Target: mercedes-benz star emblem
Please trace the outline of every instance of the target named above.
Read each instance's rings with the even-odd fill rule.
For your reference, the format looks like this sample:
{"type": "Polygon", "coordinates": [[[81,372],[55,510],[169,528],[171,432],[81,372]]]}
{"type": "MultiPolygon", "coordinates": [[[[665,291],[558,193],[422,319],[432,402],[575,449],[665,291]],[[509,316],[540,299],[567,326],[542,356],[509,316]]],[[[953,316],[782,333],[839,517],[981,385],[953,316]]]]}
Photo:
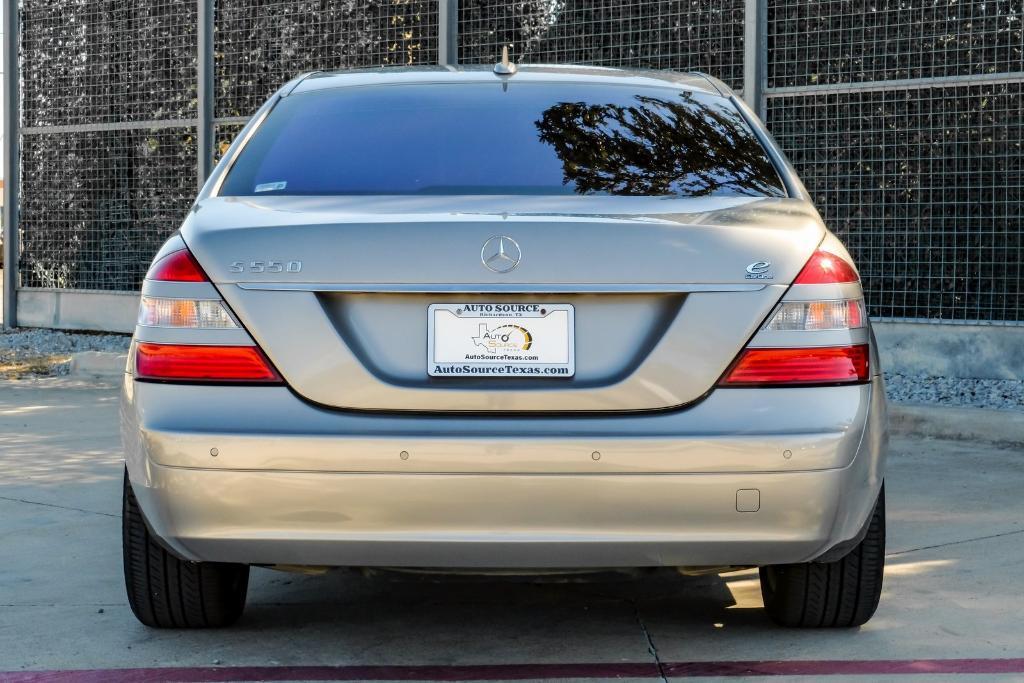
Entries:
{"type": "Polygon", "coordinates": [[[515,240],[507,236],[492,236],[485,242],[481,251],[481,259],[486,268],[498,273],[507,273],[514,269],[519,263],[522,256],[520,248],[515,240]]]}

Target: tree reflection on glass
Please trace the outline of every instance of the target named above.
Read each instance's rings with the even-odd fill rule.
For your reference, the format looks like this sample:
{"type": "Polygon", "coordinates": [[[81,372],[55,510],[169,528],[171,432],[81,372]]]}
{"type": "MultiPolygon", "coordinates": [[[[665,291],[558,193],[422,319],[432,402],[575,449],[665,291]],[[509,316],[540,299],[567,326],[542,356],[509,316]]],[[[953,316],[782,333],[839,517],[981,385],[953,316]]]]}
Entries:
{"type": "Polygon", "coordinates": [[[635,104],[594,104],[582,102],[561,102],[544,110],[540,120],[535,122],[541,140],[553,147],[563,166],[563,183],[580,194],[603,193],[618,195],[710,195],[783,196],[775,170],[739,112],[726,100],[720,102],[699,101],[689,93],[681,93],[678,99],[665,99],[649,96],[634,96],[635,104]]]}

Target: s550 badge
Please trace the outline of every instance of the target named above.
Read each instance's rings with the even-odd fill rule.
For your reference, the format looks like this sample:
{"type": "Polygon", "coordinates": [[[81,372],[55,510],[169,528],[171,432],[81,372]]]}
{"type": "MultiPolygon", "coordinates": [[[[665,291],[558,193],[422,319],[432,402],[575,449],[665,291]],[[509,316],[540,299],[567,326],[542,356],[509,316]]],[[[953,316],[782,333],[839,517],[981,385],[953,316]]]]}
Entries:
{"type": "Polygon", "coordinates": [[[302,269],[302,262],[298,260],[283,261],[279,260],[254,260],[249,262],[241,261],[233,261],[229,266],[229,271],[233,273],[242,273],[246,272],[255,273],[299,273],[302,269]]]}

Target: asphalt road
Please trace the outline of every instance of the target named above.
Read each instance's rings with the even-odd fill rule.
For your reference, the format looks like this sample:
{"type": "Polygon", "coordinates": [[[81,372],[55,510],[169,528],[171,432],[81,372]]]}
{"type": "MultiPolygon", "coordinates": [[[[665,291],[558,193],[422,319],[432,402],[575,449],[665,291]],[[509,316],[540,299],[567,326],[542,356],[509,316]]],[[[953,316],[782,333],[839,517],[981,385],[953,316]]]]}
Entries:
{"type": "Polygon", "coordinates": [[[44,670],[48,680],[181,680],[374,678],[378,679],[635,678],[702,676],[730,678],[752,671],[782,675],[778,680],[890,678],[899,674],[961,671],[989,680],[1024,679],[1024,453],[986,445],[904,438],[894,439],[887,485],[890,537],[885,590],[877,616],[863,629],[837,632],[791,631],[774,627],[763,614],[755,572],[685,578],[668,571],[634,577],[605,576],[585,581],[417,577],[337,571],[318,578],[254,569],[247,613],[236,627],[226,631],[182,632],[149,630],[134,621],[122,587],[120,539],[120,458],[116,391],[66,379],[0,383],[0,680],[31,680],[44,670]]]}

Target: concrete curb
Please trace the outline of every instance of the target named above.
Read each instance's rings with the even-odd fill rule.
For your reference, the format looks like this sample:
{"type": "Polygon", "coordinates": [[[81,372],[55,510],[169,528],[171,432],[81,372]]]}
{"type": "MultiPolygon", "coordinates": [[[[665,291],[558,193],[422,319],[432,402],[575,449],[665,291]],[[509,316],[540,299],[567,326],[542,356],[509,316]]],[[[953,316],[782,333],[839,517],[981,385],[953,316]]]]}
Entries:
{"type": "Polygon", "coordinates": [[[85,351],[72,354],[68,374],[73,377],[108,378],[118,377],[125,372],[127,361],[127,354],[123,353],[92,351],[85,351]]]}
{"type": "Polygon", "coordinates": [[[889,425],[892,434],[1012,445],[1024,445],[1024,412],[962,407],[896,404],[889,403],[889,425]]]}

